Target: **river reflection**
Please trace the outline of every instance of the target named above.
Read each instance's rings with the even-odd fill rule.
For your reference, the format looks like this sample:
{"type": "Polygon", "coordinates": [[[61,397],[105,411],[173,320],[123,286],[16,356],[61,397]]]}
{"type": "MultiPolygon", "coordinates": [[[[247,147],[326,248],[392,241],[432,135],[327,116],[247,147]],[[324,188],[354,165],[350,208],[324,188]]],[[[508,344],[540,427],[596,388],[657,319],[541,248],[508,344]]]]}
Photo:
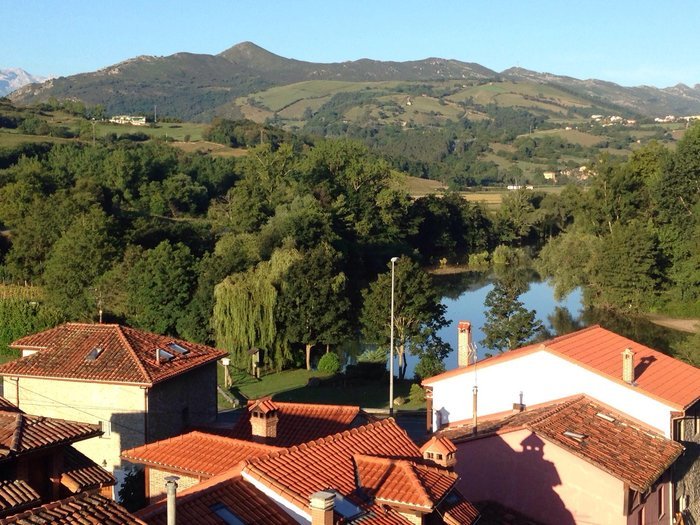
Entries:
{"type": "MultiPolygon", "coordinates": [[[[624,336],[661,351],[668,352],[672,344],[685,336],[682,333],[657,326],[643,318],[621,315],[584,307],[580,288],[560,300],[555,297],[553,286],[546,281],[542,281],[533,270],[522,270],[528,273],[529,288],[520,298],[526,308],[535,310],[537,319],[541,321],[551,337],[564,334],[594,324],[599,324],[624,336]]],[[[454,349],[445,360],[446,370],[457,368],[457,325],[459,320],[466,320],[472,322],[472,334],[480,359],[484,358],[486,353],[490,352],[483,344],[484,334],[482,330],[485,322],[485,311],[484,300],[493,287],[493,274],[480,272],[467,272],[458,274],[443,276],[435,276],[435,283],[443,298],[442,302],[446,307],[446,318],[452,322],[438,333],[454,349]]],[[[417,356],[408,356],[407,378],[413,377],[417,356]]]]}

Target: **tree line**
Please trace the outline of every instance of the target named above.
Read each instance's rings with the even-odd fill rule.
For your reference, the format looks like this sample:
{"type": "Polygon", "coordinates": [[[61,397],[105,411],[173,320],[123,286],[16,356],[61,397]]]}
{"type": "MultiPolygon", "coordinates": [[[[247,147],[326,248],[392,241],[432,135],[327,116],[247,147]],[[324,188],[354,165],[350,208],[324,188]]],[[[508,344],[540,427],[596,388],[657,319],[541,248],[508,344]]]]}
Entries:
{"type": "Polygon", "coordinates": [[[230,349],[235,362],[243,366],[251,346],[265,348],[270,367],[309,365],[317,353],[360,338],[386,347],[389,318],[379,305],[389,300],[385,289],[390,257],[401,257],[396,269],[403,282],[397,291],[397,306],[406,309],[397,332],[401,356],[415,353],[429,366],[447,349],[435,337],[435,330],[445,322],[439,299],[422,267],[440,260],[465,261],[470,254],[486,252],[506,238],[525,243],[532,232],[523,226],[514,234],[511,224],[456,195],[413,200],[399,184],[388,163],[355,141],[332,141],[262,144],[250,148],[246,157],[235,159],[185,153],[161,141],[58,144],[5,153],[7,165],[0,173],[0,277],[5,284],[38,284],[43,296],[32,305],[32,326],[17,322],[19,303],[4,303],[0,316],[10,327],[0,343],[63,320],[109,320],[230,349]]]}

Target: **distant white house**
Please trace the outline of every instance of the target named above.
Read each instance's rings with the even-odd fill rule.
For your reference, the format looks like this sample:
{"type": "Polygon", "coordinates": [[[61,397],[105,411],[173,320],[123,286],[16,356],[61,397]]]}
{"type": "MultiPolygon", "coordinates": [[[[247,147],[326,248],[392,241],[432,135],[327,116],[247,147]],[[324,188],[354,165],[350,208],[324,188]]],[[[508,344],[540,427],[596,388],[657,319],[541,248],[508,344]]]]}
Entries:
{"type": "Polygon", "coordinates": [[[110,118],[109,121],[110,122],[118,124],[128,124],[138,126],[144,126],[147,124],[145,116],[116,115],[110,118]]]}

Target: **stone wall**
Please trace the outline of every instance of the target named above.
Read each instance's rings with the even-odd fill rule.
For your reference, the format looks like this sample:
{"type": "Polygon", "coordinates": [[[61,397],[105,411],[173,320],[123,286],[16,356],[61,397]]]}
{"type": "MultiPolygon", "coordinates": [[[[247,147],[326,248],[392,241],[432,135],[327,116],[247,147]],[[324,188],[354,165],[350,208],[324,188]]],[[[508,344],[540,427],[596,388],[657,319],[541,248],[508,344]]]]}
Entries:
{"type": "Polygon", "coordinates": [[[216,362],[212,362],[186,373],[155,385],[149,392],[148,441],[151,442],[181,434],[186,428],[210,423],[216,420],[217,412],[217,398],[216,385],[217,377],[216,362]]]}
{"type": "Polygon", "coordinates": [[[166,496],[165,479],[166,477],[174,475],[180,478],[177,482],[177,491],[179,492],[200,483],[201,478],[197,477],[188,476],[181,474],[169,472],[151,467],[147,467],[147,496],[150,504],[162,499],[166,496]]]}
{"type": "Polygon", "coordinates": [[[682,510],[687,523],[700,523],[700,401],[686,412],[686,417],[680,422],[677,431],[681,433],[677,437],[686,450],[673,467],[677,510],[682,510]]]}

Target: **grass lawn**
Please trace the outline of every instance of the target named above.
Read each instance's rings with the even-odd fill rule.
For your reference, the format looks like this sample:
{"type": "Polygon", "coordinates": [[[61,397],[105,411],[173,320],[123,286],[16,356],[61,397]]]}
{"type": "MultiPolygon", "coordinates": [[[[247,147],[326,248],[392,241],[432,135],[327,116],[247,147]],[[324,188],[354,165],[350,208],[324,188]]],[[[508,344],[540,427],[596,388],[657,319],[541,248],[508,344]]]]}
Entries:
{"type": "MultiPolygon", "coordinates": [[[[316,371],[309,371],[302,369],[284,371],[263,376],[259,381],[242,370],[231,367],[233,386],[230,392],[244,403],[246,399],[254,399],[269,395],[280,401],[325,404],[335,404],[356,405],[365,408],[388,408],[388,382],[370,382],[361,384],[343,385],[341,381],[327,381],[330,377],[316,371]],[[318,384],[309,387],[309,378],[320,378],[318,384]]],[[[394,386],[395,397],[409,398],[411,382],[396,380],[394,386]]],[[[424,401],[404,403],[397,409],[417,409],[426,407],[424,401]]],[[[220,408],[231,408],[229,403],[220,395],[220,408]]],[[[223,387],[223,367],[218,367],[219,384],[223,387]]]]}

